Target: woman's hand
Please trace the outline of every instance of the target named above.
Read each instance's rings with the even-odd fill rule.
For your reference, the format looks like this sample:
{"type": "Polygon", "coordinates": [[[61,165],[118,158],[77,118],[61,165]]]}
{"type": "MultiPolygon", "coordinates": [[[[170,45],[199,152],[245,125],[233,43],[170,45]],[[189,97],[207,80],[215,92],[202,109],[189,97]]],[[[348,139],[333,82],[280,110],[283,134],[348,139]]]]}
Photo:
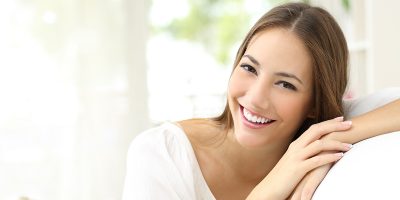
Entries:
{"type": "Polygon", "coordinates": [[[289,199],[292,200],[311,200],[312,197],[316,189],[325,177],[328,172],[332,166],[332,162],[327,164],[319,167],[313,170],[306,175],[296,187],[289,199]]]}
{"type": "Polygon", "coordinates": [[[288,149],[276,165],[271,171],[253,190],[247,199],[286,199],[293,192],[295,188],[307,173],[321,166],[335,162],[343,156],[343,152],[350,150],[351,145],[333,140],[320,140],[325,135],[334,132],[343,131],[349,129],[351,126],[351,122],[347,121],[343,122],[343,117],[333,119],[319,123],[312,126],[295,141],[290,144],[288,149]],[[330,153],[319,154],[322,152],[328,152],[330,153]]]}
{"type": "MultiPolygon", "coordinates": [[[[305,175],[305,176],[301,181],[296,187],[294,191],[292,193],[289,199],[292,200],[311,200],[312,197],[315,191],[333,165],[333,163],[329,163],[327,164],[319,167],[315,169],[314,169],[305,175]]],[[[322,140],[329,140],[329,134],[323,137],[322,140]]],[[[329,152],[323,152],[319,154],[326,154],[329,152]]]]}

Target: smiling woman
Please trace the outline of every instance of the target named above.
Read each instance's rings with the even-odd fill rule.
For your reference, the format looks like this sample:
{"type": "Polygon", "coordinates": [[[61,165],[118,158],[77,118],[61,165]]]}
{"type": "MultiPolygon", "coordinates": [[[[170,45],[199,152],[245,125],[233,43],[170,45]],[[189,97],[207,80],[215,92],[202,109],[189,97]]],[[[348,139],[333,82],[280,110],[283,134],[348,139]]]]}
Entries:
{"type": "Polygon", "coordinates": [[[286,29],[280,28],[275,28],[256,33],[249,43],[245,53],[237,65],[232,74],[229,85],[228,96],[230,111],[233,118],[233,122],[237,140],[242,146],[257,146],[275,143],[284,148],[289,141],[293,139],[293,131],[307,115],[311,115],[312,99],[313,84],[312,77],[312,63],[307,50],[302,41],[298,39],[296,35],[286,29]],[[242,121],[243,111],[251,113],[253,119],[242,121]],[[266,124],[259,124],[257,118],[267,118],[270,122],[266,124]],[[255,129],[249,132],[244,130],[249,128],[255,129]],[[258,131],[261,134],[253,134],[258,131]]]}
{"type": "Polygon", "coordinates": [[[288,3],[273,8],[260,18],[250,30],[238,50],[229,82],[226,107],[222,114],[214,118],[201,118],[172,122],[167,122],[160,126],[147,130],[134,139],[129,149],[127,171],[123,200],[134,199],[263,199],[310,199],[317,185],[322,179],[331,165],[342,158],[345,152],[351,149],[352,144],[364,139],[393,131],[400,130],[400,100],[396,100],[361,116],[350,119],[344,119],[343,97],[347,84],[348,49],[345,38],[339,26],[334,19],[326,10],[303,3],[288,3]],[[390,115],[391,119],[383,119],[383,115],[390,115]]]}

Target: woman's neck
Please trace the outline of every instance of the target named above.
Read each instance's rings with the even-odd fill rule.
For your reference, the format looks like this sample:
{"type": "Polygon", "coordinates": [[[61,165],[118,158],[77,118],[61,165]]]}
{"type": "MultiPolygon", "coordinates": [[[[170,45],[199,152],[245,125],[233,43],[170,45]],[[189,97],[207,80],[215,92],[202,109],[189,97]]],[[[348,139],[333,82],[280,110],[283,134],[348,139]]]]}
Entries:
{"type": "Polygon", "coordinates": [[[239,178],[243,179],[243,181],[255,181],[260,182],[273,168],[286,151],[289,144],[289,142],[275,142],[264,147],[260,148],[248,148],[241,146],[236,139],[235,135],[233,131],[228,131],[226,138],[220,147],[215,149],[216,154],[220,157],[221,161],[226,167],[231,169],[236,175],[239,178]]]}
{"type": "Polygon", "coordinates": [[[268,144],[268,146],[262,149],[252,149],[246,148],[239,144],[235,137],[233,131],[227,131],[213,120],[203,119],[192,119],[178,122],[188,137],[191,143],[203,176],[206,181],[208,186],[213,194],[218,199],[243,199],[264,179],[277,163],[287,149],[288,144],[280,143],[268,144]]]}
{"type": "Polygon", "coordinates": [[[259,182],[270,172],[285,152],[290,142],[288,141],[281,142],[275,141],[273,143],[261,148],[247,148],[238,143],[235,137],[233,130],[228,130],[228,131],[214,121],[209,119],[191,119],[193,120],[182,121],[178,123],[183,127],[191,142],[201,167],[211,171],[225,170],[226,174],[229,174],[243,181],[254,182],[259,182]]]}

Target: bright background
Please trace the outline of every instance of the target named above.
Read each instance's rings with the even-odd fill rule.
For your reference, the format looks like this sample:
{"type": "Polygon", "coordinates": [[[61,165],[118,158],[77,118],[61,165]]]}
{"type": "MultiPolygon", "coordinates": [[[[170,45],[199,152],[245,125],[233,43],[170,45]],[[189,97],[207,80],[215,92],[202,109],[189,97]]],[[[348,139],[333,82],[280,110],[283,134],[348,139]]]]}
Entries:
{"type": "MultiPolygon", "coordinates": [[[[0,200],[30,199],[45,200],[116,200],[121,198],[125,167],[126,152],[131,140],[143,130],[168,120],[177,120],[192,117],[216,116],[225,104],[225,93],[234,55],[245,33],[260,15],[280,1],[278,0],[152,0],[1,0],[0,8],[0,200]]],[[[399,86],[400,63],[399,58],[400,34],[399,13],[400,2],[395,0],[336,0],[315,0],[310,3],[324,7],[334,15],[345,32],[351,52],[351,83],[346,97],[358,97],[386,87],[399,86]]]]}

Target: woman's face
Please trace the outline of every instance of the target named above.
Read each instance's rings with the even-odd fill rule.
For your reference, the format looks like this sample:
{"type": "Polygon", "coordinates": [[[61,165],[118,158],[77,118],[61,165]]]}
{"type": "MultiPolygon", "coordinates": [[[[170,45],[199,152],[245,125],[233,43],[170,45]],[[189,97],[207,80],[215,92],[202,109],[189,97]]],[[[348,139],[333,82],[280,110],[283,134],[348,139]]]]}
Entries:
{"type": "Polygon", "coordinates": [[[228,96],[228,100],[234,123],[234,131],[237,141],[244,146],[251,147],[262,147],[269,144],[280,144],[290,141],[307,116],[311,114],[312,98],[312,62],[307,50],[302,41],[293,33],[285,29],[279,28],[274,28],[258,33],[253,37],[239,63],[234,70],[229,83],[228,96]]]}

